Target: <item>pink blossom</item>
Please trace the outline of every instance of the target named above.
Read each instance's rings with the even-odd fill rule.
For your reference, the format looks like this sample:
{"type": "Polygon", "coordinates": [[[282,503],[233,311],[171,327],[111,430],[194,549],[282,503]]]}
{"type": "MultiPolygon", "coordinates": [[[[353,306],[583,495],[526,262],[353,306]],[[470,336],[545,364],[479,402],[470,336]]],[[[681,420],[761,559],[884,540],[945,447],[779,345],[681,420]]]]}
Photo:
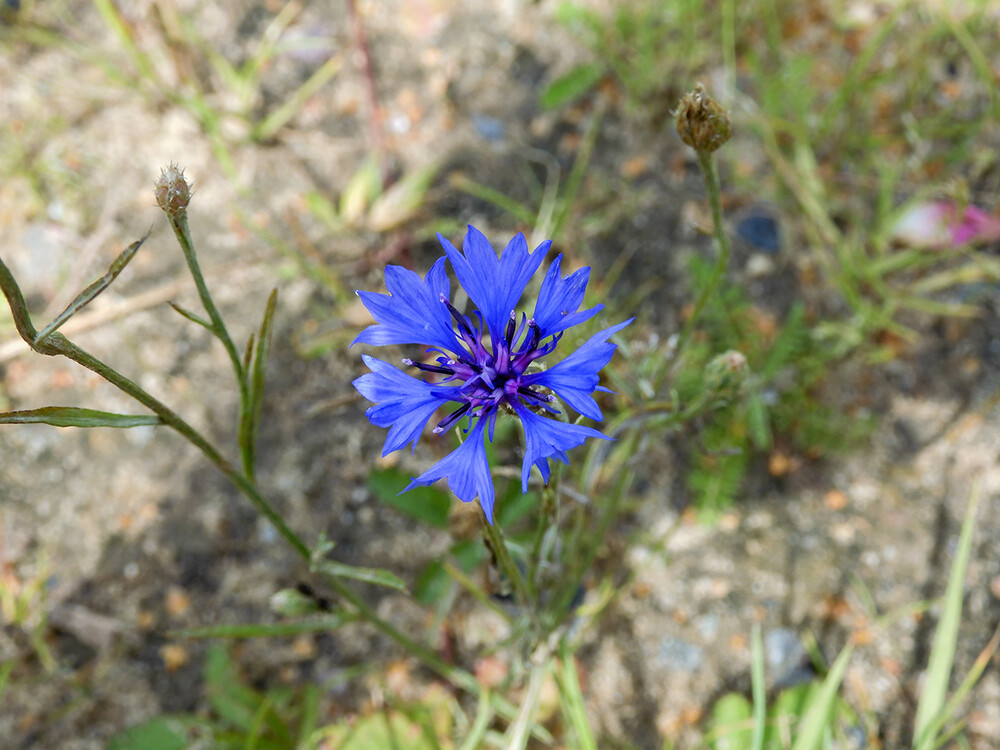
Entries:
{"type": "Polygon", "coordinates": [[[955,203],[937,201],[917,204],[908,209],[897,221],[892,230],[892,239],[909,246],[918,247],[945,248],[984,243],[1000,239],[1000,218],[974,205],[966,205],[963,212],[955,203]]]}

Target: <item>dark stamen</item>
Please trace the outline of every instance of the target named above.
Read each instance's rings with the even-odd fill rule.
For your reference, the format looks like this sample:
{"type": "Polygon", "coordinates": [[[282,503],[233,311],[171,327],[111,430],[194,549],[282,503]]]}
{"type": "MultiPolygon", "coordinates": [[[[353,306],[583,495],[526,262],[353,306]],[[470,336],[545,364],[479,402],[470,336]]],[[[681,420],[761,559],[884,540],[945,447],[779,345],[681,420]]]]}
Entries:
{"type": "Polygon", "coordinates": [[[449,311],[464,334],[471,340],[475,340],[475,335],[471,327],[467,318],[463,315],[442,295],[439,299],[445,303],[449,311]]]}
{"type": "Polygon", "coordinates": [[[454,375],[454,370],[445,367],[417,362],[407,358],[402,360],[403,364],[414,367],[422,371],[450,375],[454,375]]]}
{"type": "Polygon", "coordinates": [[[433,433],[440,434],[446,430],[468,412],[471,407],[471,403],[466,403],[439,422],[437,426],[433,429],[433,433]]]}
{"type": "Polygon", "coordinates": [[[516,315],[514,311],[511,311],[510,316],[505,333],[505,340],[509,349],[512,343],[516,328],[516,315]]]}
{"type": "Polygon", "coordinates": [[[519,394],[530,399],[534,399],[541,402],[551,402],[555,401],[555,396],[548,394],[542,394],[537,392],[526,386],[522,386],[517,389],[519,394]]]}
{"type": "Polygon", "coordinates": [[[530,336],[526,349],[527,351],[534,350],[537,346],[541,337],[541,330],[540,328],[533,318],[528,321],[530,336]]]}

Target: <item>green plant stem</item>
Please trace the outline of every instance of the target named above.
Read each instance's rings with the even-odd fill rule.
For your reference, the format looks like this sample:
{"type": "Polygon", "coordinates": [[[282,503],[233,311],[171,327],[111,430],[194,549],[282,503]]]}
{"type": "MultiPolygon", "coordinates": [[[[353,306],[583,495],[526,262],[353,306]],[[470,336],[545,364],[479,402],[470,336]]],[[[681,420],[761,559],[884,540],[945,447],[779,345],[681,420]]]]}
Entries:
{"type": "Polygon", "coordinates": [[[213,326],[213,330],[224,346],[231,360],[234,372],[241,385],[241,391],[246,389],[244,370],[240,355],[211,296],[204,279],[190,235],[186,214],[183,212],[178,215],[168,215],[169,221],[181,247],[204,308],[208,314],[213,326]]]}
{"type": "MultiPolygon", "coordinates": [[[[239,422],[240,426],[251,423],[251,407],[247,375],[238,351],[230,335],[223,319],[206,285],[191,238],[185,211],[175,215],[167,214],[171,226],[180,245],[203,306],[211,321],[213,333],[222,343],[231,361],[232,367],[238,383],[240,395],[240,415],[239,422]]],[[[244,471],[247,477],[252,479],[254,475],[255,454],[251,431],[240,428],[238,432],[238,441],[244,471]]]]}
{"type": "Polygon", "coordinates": [[[537,575],[542,562],[541,558],[542,546],[546,532],[554,523],[559,523],[556,517],[557,509],[558,466],[557,471],[551,482],[543,486],[538,520],[529,561],[527,588],[537,596],[539,583],[537,575]]]}
{"type": "MultiPolygon", "coordinates": [[[[704,150],[696,150],[698,161],[702,172],[711,209],[715,239],[718,243],[716,262],[709,280],[702,291],[691,314],[685,324],[677,341],[676,351],[679,358],[693,333],[696,323],[708,302],[723,278],[728,268],[732,252],[730,243],[723,222],[720,191],[716,163],[712,153],[704,150]]],[[[735,322],[730,321],[735,331],[735,322]]]]}
{"type": "Polygon", "coordinates": [[[533,620],[535,613],[527,584],[524,577],[511,556],[502,531],[498,525],[489,523],[483,514],[482,518],[484,531],[498,563],[513,585],[515,596],[519,605],[533,614],[533,620]]]}

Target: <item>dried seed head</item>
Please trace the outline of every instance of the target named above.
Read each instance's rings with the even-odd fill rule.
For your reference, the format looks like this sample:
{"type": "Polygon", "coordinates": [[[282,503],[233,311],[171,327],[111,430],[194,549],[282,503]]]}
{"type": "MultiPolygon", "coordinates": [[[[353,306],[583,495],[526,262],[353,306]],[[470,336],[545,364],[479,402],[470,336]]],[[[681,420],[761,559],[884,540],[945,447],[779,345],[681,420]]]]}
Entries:
{"type": "Polygon", "coordinates": [[[716,150],[731,138],[729,115],[707,93],[703,85],[698,83],[695,89],[681,98],[676,114],[676,129],[684,143],[699,151],[712,152],[716,150]]]}
{"type": "Polygon", "coordinates": [[[155,193],[157,204],[168,216],[175,217],[184,214],[191,198],[191,190],[184,176],[184,172],[175,164],[171,163],[165,168],[161,170],[161,174],[155,185],[155,193]]]}

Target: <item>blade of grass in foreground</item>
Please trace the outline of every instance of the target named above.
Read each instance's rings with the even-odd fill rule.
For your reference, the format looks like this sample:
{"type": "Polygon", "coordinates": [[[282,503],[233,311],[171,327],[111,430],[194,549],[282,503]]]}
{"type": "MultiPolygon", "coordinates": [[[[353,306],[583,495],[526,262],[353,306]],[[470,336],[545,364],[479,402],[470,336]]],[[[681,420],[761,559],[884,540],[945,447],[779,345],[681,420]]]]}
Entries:
{"type": "Polygon", "coordinates": [[[751,671],[753,706],[753,717],[754,721],[751,745],[752,750],[763,750],[766,716],[766,697],[764,663],[764,653],[761,627],[759,623],[754,625],[752,636],[752,648],[751,671]]]}
{"type": "Polygon", "coordinates": [[[935,633],[923,691],[918,704],[913,734],[915,750],[931,750],[935,745],[935,722],[944,707],[956,648],[962,608],[965,576],[969,560],[976,514],[980,496],[978,480],[973,487],[944,599],[942,614],[935,633]]]}
{"type": "Polygon", "coordinates": [[[854,648],[849,644],[842,651],[832,666],[822,685],[819,693],[810,706],[799,728],[792,750],[816,750],[820,748],[824,735],[829,727],[833,710],[848,663],[854,648]]]}

